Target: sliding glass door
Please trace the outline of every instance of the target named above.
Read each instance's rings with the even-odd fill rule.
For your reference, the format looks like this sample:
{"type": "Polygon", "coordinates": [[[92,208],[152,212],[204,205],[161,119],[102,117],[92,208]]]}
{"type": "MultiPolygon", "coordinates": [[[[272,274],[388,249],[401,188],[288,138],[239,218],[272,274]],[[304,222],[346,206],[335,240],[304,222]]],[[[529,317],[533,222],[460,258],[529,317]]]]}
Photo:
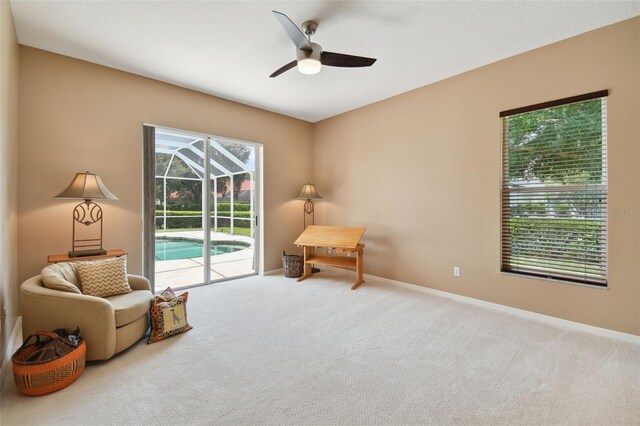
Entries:
{"type": "Polygon", "coordinates": [[[218,138],[210,138],[210,161],[214,176],[210,183],[209,202],[212,210],[210,224],[211,234],[218,243],[212,248],[210,271],[211,279],[218,279],[245,274],[249,271],[255,271],[255,224],[257,219],[256,208],[255,173],[256,151],[255,147],[218,138]]]}
{"type": "Polygon", "coordinates": [[[258,273],[257,221],[258,204],[257,189],[259,145],[207,135],[156,128],[153,154],[155,165],[155,210],[153,219],[155,228],[152,247],[155,269],[154,278],[156,290],[161,290],[167,287],[180,288],[258,273]]]}

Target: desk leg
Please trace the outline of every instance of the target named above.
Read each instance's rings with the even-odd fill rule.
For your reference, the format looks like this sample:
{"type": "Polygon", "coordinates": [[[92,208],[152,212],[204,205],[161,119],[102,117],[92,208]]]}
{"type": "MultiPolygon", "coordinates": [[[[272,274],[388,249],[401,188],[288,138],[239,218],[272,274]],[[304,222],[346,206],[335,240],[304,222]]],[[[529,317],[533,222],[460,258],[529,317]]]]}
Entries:
{"type": "Polygon", "coordinates": [[[312,247],[304,246],[303,251],[304,249],[304,271],[303,276],[297,279],[298,283],[299,282],[311,276],[312,274],[312,265],[306,262],[312,252],[312,247]]]}
{"type": "Polygon", "coordinates": [[[365,282],[363,278],[363,249],[361,246],[356,253],[357,253],[356,264],[356,269],[357,279],[356,281],[350,289],[354,290],[358,287],[365,282]]]}

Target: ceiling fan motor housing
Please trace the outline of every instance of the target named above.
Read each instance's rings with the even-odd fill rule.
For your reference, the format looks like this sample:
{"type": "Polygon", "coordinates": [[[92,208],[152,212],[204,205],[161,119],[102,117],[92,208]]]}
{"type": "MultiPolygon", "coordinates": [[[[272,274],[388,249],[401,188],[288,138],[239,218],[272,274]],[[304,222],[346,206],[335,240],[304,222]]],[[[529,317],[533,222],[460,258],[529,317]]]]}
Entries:
{"type": "Polygon", "coordinates": [[[306,59],[314,59],[318,61],[320,61],[322,50],[321,46],[315,43],[310,43],[312,47],[313,51],[311,52],[310,52],[306,50],[296,50],[297,57],[298,61],[306,59]]]}

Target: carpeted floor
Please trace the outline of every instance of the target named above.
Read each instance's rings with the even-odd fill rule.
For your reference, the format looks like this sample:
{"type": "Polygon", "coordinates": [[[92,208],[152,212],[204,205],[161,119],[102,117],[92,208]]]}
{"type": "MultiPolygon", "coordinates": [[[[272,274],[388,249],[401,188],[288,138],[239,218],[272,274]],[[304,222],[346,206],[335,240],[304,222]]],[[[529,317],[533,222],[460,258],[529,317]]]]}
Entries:
{"type": "Polygon", "coordinates": [[[60,392],[41,397],[24,397],[16,392],[10,372],[2,386],[0,418],[1,425],[44,424],[102,425],[111,424],[349,425],[392,424],[563,424],[586,425],[640,424],[640,346],[562,328],[500,312],[370,280],[356,291],[349,290],[350,277],[325,271],[302,283],[279,276],[254,277],[190,290],[188,315],[193,331],[150,346],[143,341],[107,362],[92,363],[75,383],[60,392]]]}

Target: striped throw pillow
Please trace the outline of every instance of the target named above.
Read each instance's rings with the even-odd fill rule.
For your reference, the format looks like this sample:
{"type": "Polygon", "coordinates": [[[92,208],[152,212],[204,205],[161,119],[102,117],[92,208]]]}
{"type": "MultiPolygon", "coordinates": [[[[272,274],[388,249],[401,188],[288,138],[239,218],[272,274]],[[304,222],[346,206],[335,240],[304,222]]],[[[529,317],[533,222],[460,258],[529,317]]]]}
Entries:
{"type": "Polygon", "coordinates": [[[93,261],[83,261],[77,262],[77,268],[82,287],[82,294],[100,297],[106,297],[133,292],[128,283],[126,268],[126,256],[123,256],[109,259],[93,261]]]}

